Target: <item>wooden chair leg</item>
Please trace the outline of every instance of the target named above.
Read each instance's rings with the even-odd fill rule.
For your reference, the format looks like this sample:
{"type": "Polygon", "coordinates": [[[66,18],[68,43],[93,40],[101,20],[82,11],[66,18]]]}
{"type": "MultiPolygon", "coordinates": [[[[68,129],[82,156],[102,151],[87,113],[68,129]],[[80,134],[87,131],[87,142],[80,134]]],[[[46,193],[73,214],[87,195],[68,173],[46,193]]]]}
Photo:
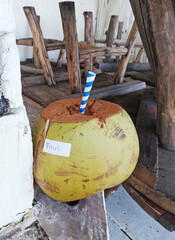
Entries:
{"type": "Polygon", "coordinates": [[[75,9],[74,2],[60,2],[59,4],[61,15],[63,28],[65,45],[67,58],[67,65],[69,77],[69,82],[71,87],[71,91],[72,93],[76,93],[81,92],[81,77],[80,70],[79,57],[78,46],[77,29],[76,24],[75,9]]]}
{"type": "MultiPolygon", "coordinates": [[[[34,41],[33,43],[33,56],[34,66],[37,68],[41,68],[41,64],[39,59],[37,46],[36,45],[34,41]]],[[[40,24],[40,16],[37,15],[38,21],[40,24]]]]}
{"type": "MultiPolygon", "coordinates": [[[[84,12],[85,28],[85,34],[84,39],[86,43],[91,45],[92,47],[94,44],[94,38],[93,21],[93,13],[91,12],[84,12]]],[[[84,61],[85,67],[85,78],[87,77],[88,71],[92,71],[93,63],[93,58],[89,58],[91,59],[88,59],[84,61]]]]}
{"type": "Polygon", "coordinates": [[[136,21],[134,21],[134,22],[129,35],[125,45],[126,48],[127,46],[128,50],[128,51],[126,55],[122,56],[122,57],[119,63],[118,69],[116,75],[115,74],[114,84],[119,83],[123,83],[123,81],[126,70],[130,55],[134,47],[135,42],[138,35],[138,29],[136,23],[136,21]]]}
{"type": "MultiPolygon", "coordinates": [[[[119,20],[118,28],[117,37],[115,37],[119,40],[123,39],[122,38],[122,34],[123,26],[124,22],[120,21],[119,20]]],[[[118,62],[120,58],[118,57],[120,56],[116,56],[116,61],[118,62]]],[[[117,46],[117,45],[116,44],[116,46],[117,46]]]]}
{"type": "Polygon", "coordinates": [[[54,75],[51,64],[50,63],[48,53],[47,53],[45,44],[43,36],[38,19],[35,11],[34,7],[24,7],[23,9],[26,15],[30,28],[32,32],[33,38],[34,43],[35,41],[35,52],[38,54],[40,62],[44,72],[44,75],[49,86],[50,85],[55,85],[54,75]]]}
{"type": "MultiPolygon", "coordinates": [[[[114,15],[112,15],[110,21],[108,29],[106,33],[106,46],[108,47],[112,47],[113,42],[114,38],[115,31],[118,19],[118,16],[114,15]]],[[[111,58],[110,56],[106,56],[105,58],[105,62],[111,62],[111,58]]]]}
{"type": "Polygon", "coordinates": [[[66,51],[65,49],[60,49],[60,50],[57,62],[57,67],[61,67],[63,62],[63,58],[66,51]]]}
{"type": "Polygon", "coordinates": [[[139,63],[142,55],[144,52],[144,48],[140,48],[139,52],[138,53],[134,62],[135,63],[139,63]]]}

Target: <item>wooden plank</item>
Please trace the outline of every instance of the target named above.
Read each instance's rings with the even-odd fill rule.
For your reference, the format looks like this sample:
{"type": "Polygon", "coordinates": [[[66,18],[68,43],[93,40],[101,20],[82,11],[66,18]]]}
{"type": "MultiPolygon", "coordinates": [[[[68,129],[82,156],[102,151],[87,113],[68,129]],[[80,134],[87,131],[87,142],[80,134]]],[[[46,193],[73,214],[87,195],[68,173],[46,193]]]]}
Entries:
{"type": "MultiPolygon", "coordinates": [[[[126,71],[146,71],[151,70],[150,65],[149,63],[128,63],[126,71]]],[[[99,63],[98,66],[102,71],[107,72],[116,72],[119,65],[119,63],[99,63]]]]}
{"type": "Polygon", "coordinates": [[[48,54],[46,50],[45,44],[43,36],[38,19],[37,18],[35,10],[33,7],[23,7],[23,9],[25,13],[27,19],[32,33],[35,44],[35,47],[37,50],[41,65],[43,69],[46,80],[49,86],[51,85],[55,85],[54,76],[54,74],[50,63],[48,54]]]}
{"type": "MultiPolygon", "coordinates": [[[[112,15],[110,19],[110,20],[107,32],[106,33],[106,46],[108,47],[112,47],[112,43],[113,45],[115,31],[118,19],[118,16],[116,15],[112,15]]],[[[105,58],[105,62],[111,62],[111,58],[110,56],[106,56],[105,58]]]]}
{"type": "Polygon", "coordinates": [[[171,231],[175,230],[175,215],[172,214],[167,211],[154,203],[154,202],[151,201],[139,192],[132,187],[131,185],[126,182],[125,182],[122,184],[125,189],[136,202],[152,217],[157,221],[165,228],[169,231],[171,231]]]}
{"type": "Polygon", "coordinates": [[[150,85],[151,86],[155,87],[155,79],[153,74],[152,71],[145,71],[139,72],[133,71],[131,72],[126,72],[125,76],[135,80],[142,80],[146,82],[146,84],[150,85]]]}
{"type": "Polygon", "coordinates": [[[51,199],[38,188],[36,194],[36,199],[41,205],[41,209],[38,215],[38,219],[41,225],[51,239],[96,239],[103,240],[108,239],[108,234],[106,218],[106,208],[104,198],[104,193],[102,192],[96,195],[83,199],[78,202],[73,202],[68,204],[64,202],[56,201],[51,199]]]}
{"type": "Polygon", "coordinates": [[[143,95],[141,100],[137,118],[136,127],[138,134],[140,144],[140,148],[139,163],[140,163],[148,169],[149,169],[153,171],[157,168],[158,154],[158,139],[156,133],[156,126],[157,108],[155,96],[154,94],[149,94],[147,95],[143,95]]]}
{"type": "Polygon", "coordinates": [[[132,174],[130,178],[128,178],[127,182],[131,185],[139,192],[141,193],[149,199],[154,202],[161,207],[173,214],[175,214],[175,202],[170,200],[162,193],[150,187],[146,184],[134,176],[132,174]]]}
{"type": "Polygon", "coordinates": [[[67,58],[67,66],[69,75],[69,79],[71,88],[71,92],[74,93],[81,92],[81,79],[79,63],[78,42],[77,31],[76,22],[75,9],[74,2],[60,2],[59,4],[61,15],[63,29],[64,35],[65,46],[67,58]]]}
{"type": "MultiPolygon", "coordinates": [[[[94,90],[91,91],[90,96],[91,98],[98,99],[103,99],[108,97],[125,95],[126,94],[140,90],[144,89],[146,88],[146,84],[143,82],[138,81],[134,81],[127,79],[125,79],[126,82],[114,86],[114,85],[103,88],[98,89],[94,90]]],[[[77,98],[82,96],[82,94],[75,94],[67,97],[65,98],[77,98]]]]}
{"type": "Polygon", "coordinates": [[[114,81],[115,85],[117,83],[122,83],[124,78],[128,62],[129,62],[129,58],[132,51],[133,50],[136,39],[136,38],[138,35],[138,31],[136,23],[136,21],[134,21],[133,25],[130,32],[126,42],[125,47],[129,48],[128,49],[128,51],[126,55],[124,56],[122,56],[121,60],[120,60],[116,75],[115,76],[114,81]]]}
{"type": "Polygon", "coordinates": [[[137,117],[136,126],[137,131],[139,139],[140,147],[140,151],[138,163],[133,173],[134,177],[135,176],[145,183],[153,188],[155,188],[156,182],[156,178],[158,159],[158,139],[156,133],[156,122],[157,108],[154,93],[150,93],[142,96],[141,100],[137,117]]]}
{"type": "Polygon", "coordinates": [[[156,186],[156,190],[157,190],[164,193],[169,198],[175,200],[175,180],[174,182],[175,176],[175,152],[166,150],[160,147],[159,146],[158,153],[158,169],[156,186]]]}
{"type": "MultiPolygon", "coordinates": [[[[91,12],[84,12],[85,28],[84,32],[85,32],[84,36],[84,40],[87,44],[92,45],[94,45],[94,38],[93,21],[93,13],[91,12]]],[[[93,58],[89,58],[84,61],[85,71],[85,78],[87,77],[88,71],[92,71],[93,63],[93,58]]]]}

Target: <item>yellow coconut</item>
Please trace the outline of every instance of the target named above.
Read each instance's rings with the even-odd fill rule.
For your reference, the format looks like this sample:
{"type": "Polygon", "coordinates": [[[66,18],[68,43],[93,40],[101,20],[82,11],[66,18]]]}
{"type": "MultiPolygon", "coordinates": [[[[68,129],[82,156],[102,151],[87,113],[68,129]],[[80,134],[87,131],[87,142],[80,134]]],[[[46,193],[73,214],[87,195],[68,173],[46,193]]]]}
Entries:
{"type": "Polygon", "coordinates": [[[65,201],[72,201],[84,198],[98,193],[103,190],[117,185],[126,180],[135,168],[137,162],[139,151],[139,145],[136,131],[132,121],[126,111],[116,104],[100,100],[89,100],[87,105],[85,114],[81,115],[78,111],[82,99],[64,99],[53,103],[43,110],[41,114],[37,119],[32,130],[34,146],[34,174],[35,180],[42,190],[52,198],[56,200],[65,201]]]}

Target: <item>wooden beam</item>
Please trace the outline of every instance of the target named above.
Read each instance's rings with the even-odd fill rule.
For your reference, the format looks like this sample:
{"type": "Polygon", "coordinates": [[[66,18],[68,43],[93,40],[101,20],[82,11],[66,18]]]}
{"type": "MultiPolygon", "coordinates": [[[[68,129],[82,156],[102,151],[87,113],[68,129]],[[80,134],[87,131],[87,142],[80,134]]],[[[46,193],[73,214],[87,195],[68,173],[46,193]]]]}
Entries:
{"type": "MultiPolygon", "coordinates": [[[[110,20],[107,32],[106,33],[106,46],[108,47],[112,47],[113,42],[114,38],[115,31],[118,19],[118,16],[114,15],[112,15],[110,19],[110,20]]],[[[105,58],[105,62],[111,62],[111,58],[110,56],[106,56],[105,58]]]]}
{"type": "Polygon", "coordinates": [[[71,88],[71,92],[74,93],[81,92],[81,79],[79,62],[78,43],[77,31],[76,22],[75,9],[74,2],[60,2],[59,5],[61,14],[64,36],[65,46],[67,58],[67,66],[69,75],[69,79],[71,88]]]}
{"type": "Polygon", "coordinates": [[[48,54],[46,50],[45,44],[43,36],[38,19],[36,15],[35,9],[32,7],[23,7],[23,9],[25,13],[27,19],[32,33],[35,44],[35,47],[37,50],[40,61],[41,64],[43,69],[46,80],[49,86],[54,85],[55,85],[54,76],[54,74],[50,63],[48,54]]]}
{"type": "MultiPolygon", "coordinates": [[[[93,21],[93,13],[91,12],[84,12],[85,27],[84,34],[85,32],[84,36],[84,40],[87,44],[92,45],[94,45],[94,38],[93,21]]],[[[85,60],[85,78],[87,77],[88,71],[92,71],[93,63],[93,58],[90,58],[85,60]]]]}
{"type": "Polygon", "coordinates": [[[144,46],[147,55],[156,79],[157,84],[157,102],[158,106],[157,127],[157,132],[161,145],[168,150],[175,151],[175,123],[174,119],[175,113],[175,97],[174,93],[175,85],[175,67],[174,69],[175,56],[174,52],[175,46],[175,27],[174,23],[175,7],[174,1],[168,0],[163,0],[160,2],[148,0],[138,1],[140,0],[130,0],[131,5],[138,25],[139,30],[144,46]]]}
{"type": "Polygon", "coordinates": [[[138,31],[136,23],[136,21],[134,21],[134,22],[129,35],[125,45],[126,48],[128,48],[128,51],[126,55],[121,58],[117,72],[115,76],[114,83],[114,84],[118,83],[122,83],[123,81],[126,70],[130,55],[132,51],[133,50],[137,35],[138,35],[138,31]]]}

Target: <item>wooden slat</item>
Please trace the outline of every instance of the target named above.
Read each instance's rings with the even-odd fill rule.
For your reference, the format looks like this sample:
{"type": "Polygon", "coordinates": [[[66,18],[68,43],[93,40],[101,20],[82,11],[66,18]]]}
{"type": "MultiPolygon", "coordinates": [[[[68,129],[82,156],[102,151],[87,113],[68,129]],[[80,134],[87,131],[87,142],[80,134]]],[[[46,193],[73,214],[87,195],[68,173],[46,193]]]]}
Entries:
{"type": "Polygon", "coordinates": [[[155,87],[155,79],[153,74],[152,71],[148,71],[136,72],[137,70],[136,71],[128,72],[126,72],[125,76],[128,77],[130,77],[135,80],[142,80],[146,82],[146,84],[150,85],[151,86],[155,87]]]}
{"type": "Polygon", "coordinates": [[[48,54],[46,50],[45,44],[43,36],[38,19],[36,15],[35,9],[32,7],[23,7],[23,9],[27,18],[30,28],[32,32],[33,38],[35,43],[35,47],[37,50],[40,61],[41,64],[43,69],[46,80],[49,86],[50,85],[55,85],[54,76],[54,74],[50,63],[48,54]]]}
{"type": "Polygon", "coordinates": [[[67,203],[53,200],[45,194],[38,187],[36,194],[36,199],[41,205],[41,209],[38,215],[38,219],[41,225],[47,233],[51,239],[95,239],[103,240],[108,239],[107,233],[106,210],[103,192],[98,194],[81,200],[75,206],[72,204],[76,204],[76,202],[69,205],[67,203]]]}
{"type": "Polygon", "coordinates": [[[134,176],[133,175],[129,178],[128,178],[127,182],[133,186],[137,191],[141,193],[149,199],[154,202],[161,207],[173,214],[175,214],[175,202],[170,200],[162,193],[150,187],[146,184],[134,176]]]}
{"type": "MultiPolygon", "coordinates": [[[[144,89],[146,88],[146,84],[144,82],[128,80],[126,79],[124,83],[123,84],[119,84],[114,86],[114,85],[103,88],[98,89],[94,90],[91,91],[90,96],[91,98],[98,99],[103,99],[108,97],[125,95],[125,94],[133,92],[144,89]]],[[[82,96],[82,94],[75,94],[67,97],[66,98],[77,98],[82,96]]]]}

